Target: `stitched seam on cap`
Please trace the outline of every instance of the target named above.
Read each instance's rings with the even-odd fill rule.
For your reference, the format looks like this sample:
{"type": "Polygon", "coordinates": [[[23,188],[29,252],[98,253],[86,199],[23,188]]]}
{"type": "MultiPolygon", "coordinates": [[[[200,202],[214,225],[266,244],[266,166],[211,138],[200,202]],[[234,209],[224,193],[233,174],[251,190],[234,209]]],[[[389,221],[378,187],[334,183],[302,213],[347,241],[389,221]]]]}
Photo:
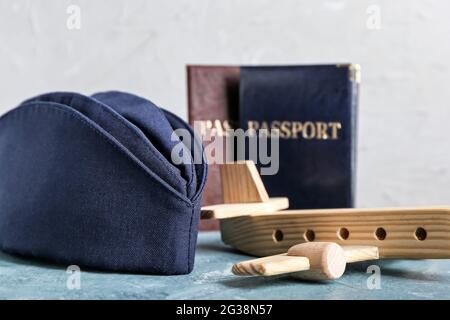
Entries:
{"type": "MultiPolygon", "coordinates": [[[[98,100],[94,98],[85,96],[77,93],[71,92],[58,92],[50,94],[43,94],[27,100],[21,104],[26,104],[36,102],[50,102],[65,105],[64,103],[52,101],[40,101],[35,99],[42,99],[46,97],[56,96],[72,100],[77,99],[85,99],[96,104],[109,114],[116,118],[120,123],[124,124],[127,129],[133,134],[139,138],[140,140],[144,142],[144,146],[161,161],[161,162],[174,177],[177,177],[178,175],[173,169],[170,165],[170,163],[155,150],[151,148],[153,147],[151,141],[147,139],[149,143],[148,145],[145,139],[139,135],[139,133],[124,119],[107,105],[98,100]]],[[[66,106],[73,109],[78,112],[82,113],[69,105],[66,106]]]]}
{"type": "MultiPolygon", "coordinates": [[[[207,180],[208,174],[208,164],[205,155],[202,155],[202,164],[201,164],[203,167],[201,181],[201,185],[197,192],[194,196],[192,200],[194,202],[198,200],[201,196],[205,187],[206,187],[207,180]]],[[[197,179],[199,178],[198,176],[197,179]]]]}
{"type": "MultiPolygon", "coordinates": [[[[190,173],[189,181],[187,181],[187,190],[189,190],[189,187],[193,184],[194,180],[194,168],[192,167],[196,164],[194,164],[194,160],[192,156],[192,152],[189,147],[186,146],[183,141],[179,141],[186,147],[183,149],[186,149],[190,151],[189,155],[191,160],[190,173]]],[[[177,119],[178,117],[178,120],[182,121],[180,118],[169,111],[166,110],[164,111],[160,108],[156,106],[157,109],[159,113],[167,119],[165,112],[166,112],[177,119]]],[[[168,121],[173,131],[175,132],[175,131],[172,124],[171,124],[169,120],[168,121]]],[[[190,132],[192,136],[193,139],[195,139],[195,136],[193,132],[190,132]]],[[[188,131],[190,131],[189,129],[188,127],[188,131]]]]}
{"type": "MultiPolygon", "coordinates": [[[[132,126],[120,115],[115,111],[111,109],[108,105],[97,100],[97,99],[78,94],[77,93],[67,92],[70,96],[71,100],[78,99],[79,101],[81,96],[83,99],[87,99],[99,106],[109,114],[113,116],[117,120],[121,123],[134,135],[144,142],[144,146],[157,157],[168,170],[171,173],[177,177],[177,173],[170,167],[170,165],[167,160],[159,154],[156,150],[152,149],[153,146],[148,138],[147,139],[151,146],[148,144],[146,142],[132,126]]],[[[54,93],[59,97],[64,97],[64,93],[54,93]]],[[[44,94],[43,96],[50,96],[50,94],[44,94]]],[[[71,106],[67,106],[71,108],[71,106]]]]}
{"type": "MultiPolygon", "coordinates": [[[[163,117],[166,119],[167,119],[166,115],[164,113],[161,109],[161,108],[155,105],[152,102],[150,103],[154,105],[156,112],[157,112],[163,117]]],[[[189,180],[190,181],[186,181],[186,190],[187,192],[187,188],[192,184],[193,180],[193,173],[192,175],[193,170],[191,168],[191,174],[189,180]]],[[[170,163],[167,159],[159,154],[160,155],[158,155],[161,159],[165,164],[170,163]]],[[[100,103],[106,105],[106,103],[104,103],[101,101],[93,97],[90,98],[94,99],[100,103]]],[[[138,96],[137,95],[138,98],[143,100],[147,102],[148,100],[145,99],[145,98],[138,96]]],[[[172,128],[173,131],[173,128],[169,121],[168,121],[172,128]]],[[[131,129],[134,130],[134,128],[130,126],[131,129]]],[[[119,113],[118,116],[122,117],[119,113]]],[[[170,170],[174,170],[171,167],[170,170]]],[[[182,175],[181,173],[181,169],[180,171],[180,175],[182,175]]],[[[174,171],[172,171],[172,172],[176,174],[174,171]]],[[[114,110],[111,111],[115,112],[114,110]]]]}
{"type": "Polygon", "coordinates": [[[192,238],[192,228],[193,220],[195,212],[195,206],[196,205],[192,206],[190,223],[189,232],[189,237],[188,254],[188,261],[187,268],[186,272],[189,272],[189,268],[191,264],[191,248],[192,242],[191,244],[192,238]]]}
{"type": "Polygon", "coordinates": [[[10,111],[0,117],[0,120],[6,119],[16,113],[23,112],[33,109],[41,109],[45,108],[58,111],[67,116],[77,120],[85,126],[93,131],[96,135],[100,137],[133,162],[137,166],[163,186],[167,191],[173,193],[179,200],[183,201],[187,205],[191,207],[192,203],[190,199],[182,195],[156,174],[148,168],[137,158],[133,155],[129,154],[118,146],[108,137],[105,134],[81,117],[79,112],[75,110],[72,111],[64,110],[63,107],[69,108],[67,106],[54,102],[29,102],[10,111]],[[147,168],[147,171],[143,168],[147,168]]]}

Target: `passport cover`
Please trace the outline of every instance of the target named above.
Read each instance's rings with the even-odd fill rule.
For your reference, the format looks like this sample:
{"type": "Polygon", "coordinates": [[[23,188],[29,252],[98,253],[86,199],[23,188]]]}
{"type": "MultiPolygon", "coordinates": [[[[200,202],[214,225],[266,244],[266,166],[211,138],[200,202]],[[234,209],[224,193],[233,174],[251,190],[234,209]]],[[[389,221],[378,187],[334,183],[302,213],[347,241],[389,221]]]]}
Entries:
{"type": "Polygon", "coordinates": [[[292,209],[341,208],[354,207],[356,152],[356,136],[359,70],[359,65],[342,65],[281,66],[273,67],[242,67],[240,75],[240,122],[242,128],[278,128],[280,134],[279,147],[279,170],[277,174],[262,176],[263,181],[271,197],[288,196],[292,209]]]}

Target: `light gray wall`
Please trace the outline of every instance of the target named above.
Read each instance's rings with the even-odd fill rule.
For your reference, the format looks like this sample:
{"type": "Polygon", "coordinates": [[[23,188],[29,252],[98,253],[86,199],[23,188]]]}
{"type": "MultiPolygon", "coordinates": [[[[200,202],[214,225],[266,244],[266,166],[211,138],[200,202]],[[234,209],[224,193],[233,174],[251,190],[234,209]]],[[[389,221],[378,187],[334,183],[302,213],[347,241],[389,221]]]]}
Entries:
{"type": "Polygon", "coordinates": [[[307,0],[240,1],[222,0],[181,0],[175,1],[119,0],[26,1],[0,0],[0,113],[12,108],[23,99],[39,93],[55,90],[79,91],[88,94],[99,90],[121,89],[142,95],[186,118],[186,95],[185,64],[190,63],[256,64],[289,64],[343,62],[361,63],[363,74],[360,103],[358,183],[358,206],[450,204],[450,150],[449,146],[450,100],[450,2],[441,0],[307,0]],[[68,15],[65,10],[72,3],[81,8],[81,30],[69,30],[66,26],[68,15]],[[373,9],[380,10],[380,29],[372,29],[378,19],[373,9]]]}

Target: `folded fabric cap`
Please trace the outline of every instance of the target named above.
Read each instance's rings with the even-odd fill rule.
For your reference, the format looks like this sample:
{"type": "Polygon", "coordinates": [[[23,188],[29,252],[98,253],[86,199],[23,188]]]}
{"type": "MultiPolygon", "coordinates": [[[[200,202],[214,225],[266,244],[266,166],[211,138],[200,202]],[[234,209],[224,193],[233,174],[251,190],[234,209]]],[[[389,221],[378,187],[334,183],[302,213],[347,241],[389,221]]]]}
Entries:
{"type": "Polygon", "coordinates": [[[26,101],[0,118],[0,248],[7,252],[48,259],[59,263],[110,270],[163,274],[182,274],[190,272],[193,267],[202,192],[206,181],[207,167],[200,142],[196,138],[188,124],[173,114],[156,106],[152,102],[131,94],[113,91],[96,94],[90,97],[75,93],[60,92],[41,95],[26,101]],[[184,161],[173,161],[172,156],[183,155],[184,161]]]}

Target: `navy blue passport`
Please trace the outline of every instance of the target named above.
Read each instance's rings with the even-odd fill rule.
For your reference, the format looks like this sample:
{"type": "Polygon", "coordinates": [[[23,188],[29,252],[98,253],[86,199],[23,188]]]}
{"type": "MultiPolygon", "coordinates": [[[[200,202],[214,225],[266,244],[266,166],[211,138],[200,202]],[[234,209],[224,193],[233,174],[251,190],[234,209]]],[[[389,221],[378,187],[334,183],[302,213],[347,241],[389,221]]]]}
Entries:
{"type": "Polygon", "coordinates": [[[264,129],[279,129],[279,170],[277,174],[262,176],[264,183],[271,197],[286,196],[290,199],[290,208],[308,209],[319,208],[345,208],[354,206],[356,153],[356,134],[359,79],[359,66],[349,64],[345,65],[281,66],[273,67],[241,67],[240,76],[240,124],[243,129],[253,128],[257,130],[264,129]]]}

